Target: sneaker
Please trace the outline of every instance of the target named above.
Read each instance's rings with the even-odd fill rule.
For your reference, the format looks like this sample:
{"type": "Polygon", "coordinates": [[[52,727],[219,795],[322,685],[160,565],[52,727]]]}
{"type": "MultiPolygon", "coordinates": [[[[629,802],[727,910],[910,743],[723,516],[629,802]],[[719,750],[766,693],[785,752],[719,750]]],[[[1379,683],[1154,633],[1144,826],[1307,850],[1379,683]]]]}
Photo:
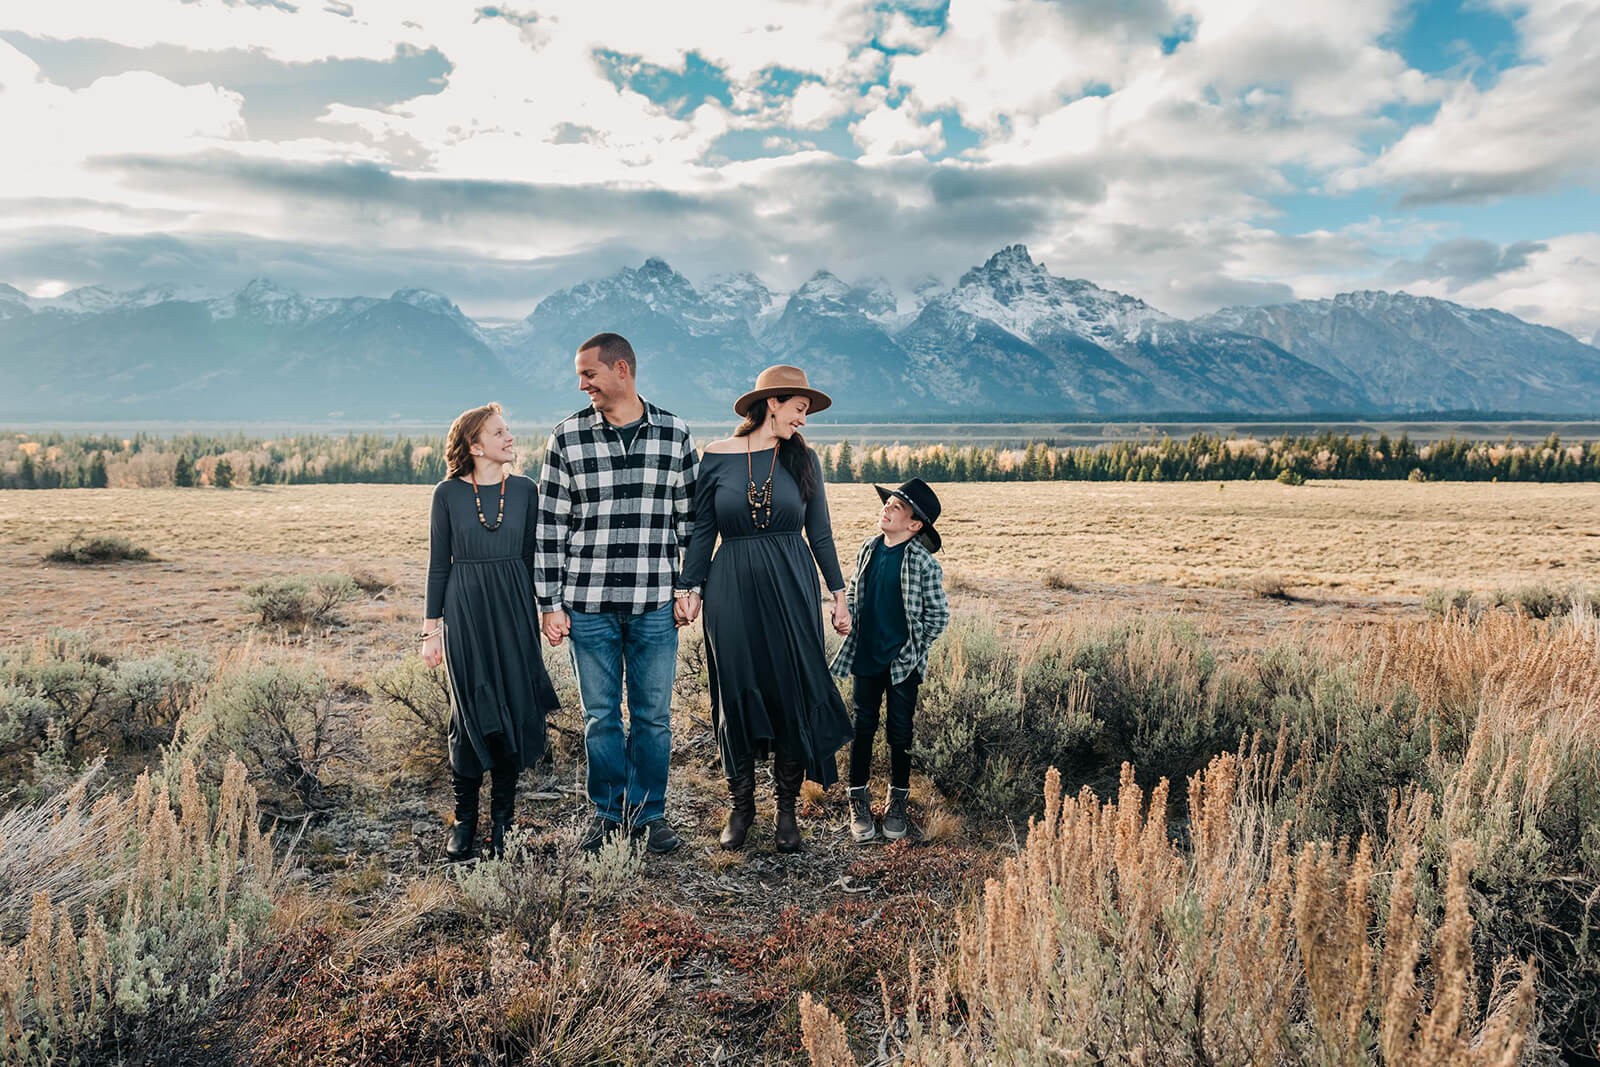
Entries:
{"type": "Polygon", "coordinates": [[[882,822],[884,836],[891,840],[897,840],[905,837],[909,831],[909,823],[906,808],[909,789],[904,789],[891,787],[882,822]]]}
{"type": "Polygon", "coordinates": [[[852,816],[850,824],[850,832],[853,840],[858,843],[864,843],[875,839],[878,835],[876,823],[872,812],[868,787],[853,787],[848,791],[852,816]]]}
{"type": "Polygon", "coordinates": [[[672,852],[680,846],[681,840],[665,817],[633,828],[632,835],[635,839],[644,838],[647,852],[654,854],[663,854],[672,852]]]}
{"type": "Polygon", "coordinates": [[[579,842],[580,850],[589,853],[598,852],[612,836],[621,830],[620,824],[597,814],[591,817],[579,842]]]}

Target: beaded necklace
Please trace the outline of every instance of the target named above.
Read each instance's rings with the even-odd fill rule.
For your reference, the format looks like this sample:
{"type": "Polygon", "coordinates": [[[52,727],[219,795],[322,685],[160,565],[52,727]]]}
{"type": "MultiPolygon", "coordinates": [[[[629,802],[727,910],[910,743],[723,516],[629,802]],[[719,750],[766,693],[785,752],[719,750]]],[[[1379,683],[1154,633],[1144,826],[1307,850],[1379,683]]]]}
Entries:
{"type": "Polygon", "coordinates": [[[759,488],[753,478],[753,461],[749,435],[747,435],[747,473],[748,477],[747,498],[751,508],[752,523],[758,529],[766,529],[772,519],[773,483],[778,449],[776,441],[773,448],[773,457],[772,466],[763,484],[759,488]],[[759,509],[765,509],[765,518],[758,518],[759,509]]]}
{"type": "Polygon", "coordinates": [[[477,515],[481,525],[491,532],[498,530],[503,522],[505,503],[505,485],[507,480],[503,473],[500,483],[499,503],[497,518],[493,525],[489,524],[484,515],[479,494],[479,488],[475,478],[475,471],[469,471],[469,476],[472,484],[477,515]]]}

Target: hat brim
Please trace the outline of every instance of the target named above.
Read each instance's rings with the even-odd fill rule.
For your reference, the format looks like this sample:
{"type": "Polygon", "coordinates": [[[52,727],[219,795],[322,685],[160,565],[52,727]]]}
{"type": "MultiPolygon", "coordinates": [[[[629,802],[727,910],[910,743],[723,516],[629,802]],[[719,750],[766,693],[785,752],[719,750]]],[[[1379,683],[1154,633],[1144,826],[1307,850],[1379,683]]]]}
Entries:
{"type": "Polygon", "coordinates": [[[889,497],[893,496],[903,501],[912,512],[913,516],[924,526],[917,536],[929,553],[937,553],[942,546],[942,539],[938,533],[933,522],[929,520],[911,499],[898,491],[874,485],[881,501],[886,503],[889,497]]]}
{"type": "Polygon", "coordinates": [[[754,390],[741,396],[734,402],[733,409],[736,414],[742,417],[747,416],[750,406],[769,397],[780,396],[805,396],[810,400],[810,404],[807,414],[814,414],[827,409],[832,403],[831,397],[818,390],[807,388],[776,387],[754,390]]]}

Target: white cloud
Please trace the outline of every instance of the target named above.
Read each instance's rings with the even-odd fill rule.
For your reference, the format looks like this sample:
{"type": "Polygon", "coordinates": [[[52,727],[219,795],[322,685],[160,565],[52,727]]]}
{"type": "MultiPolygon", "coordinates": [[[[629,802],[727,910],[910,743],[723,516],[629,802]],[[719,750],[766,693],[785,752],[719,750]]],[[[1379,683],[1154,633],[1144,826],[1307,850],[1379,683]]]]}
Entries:
{"type": "Polygon", "coordinates": [[[906,106],[892,107],[883,101],[883,91],[878,87],[870,96],[874,104],[861,119],[849,126],[850,132],[867,157],[900,155],[919,151],[934,155],[944,148],[942,125],[936,122],[920,120],[912,108],[906,106]]]}
{"type": "MultiPolygon", "coordinates": [[[[1433,199],[1550,187],[1595,176],[1593,102],[1600,89],[1600,8],[1567,0],[1506,0],[1526,61],[1483,90],[1411,71],[1391,43],[1410,12],[1404,0],[951,0],[942,32],[869,0],[705,0],[692,8],[641,1],[515,0],[497,16],[479,0],[354,0],[350,19],[308,2],[295,11],[215,0],[78,0],[6,6],[0,26],[40,37],[93,36],[137,47],[168,41],[196,51],[247,47],[292,62],[335,56],[389,60],[398,44],[437,48],[452,65],[442,90],[381,108],[336,101],[320,119],[325,135],[280,142],[245,139],[241,94],[221,85],[181,86],[146,73],[119,74],[75,91],[47,83],[22,52],[0,43],[0,143],[33,167],[0,169],[0,195],[29,205],[0,220],[10,232],[44,222],[113,232],[186,231],[386,249],[447,247],[467,256],[536,259],[598,248],[632,256],[636,246],[719,269],[747,267],[805,274],[818,267],[955,274],[1000,244],[1022,239],[1054,269],[1131,291],[1181,315],[1248,293],[1318,295],[1375,282],[1395,259],[1415,259],[1424,245],[1475,235],[1396,218],[1289,235],[1273,200],[1325,180],[1340,190],[1377,184],[1433,199]],[[682,74],[691,52],[726,78],[732,103],[706,102],[684,113],[614,83],[596,49],[682,74]],[[1399,135],[1384,109],[1442,101],[1438,114],[1375,160],[1371,144],[1399,135]],[[981,139],[958,163],[928,161],[946,148],[940,115],[948,109],[981,139]],[[726,164],[709,158],[730,130],[779,157],[726,164]],[[852,164],[806,143],[834,145],[821,131],[844,120],[865,158],[852,164]],[[803,75],[794,93],[774,92],[774,68],[803,75]],[[1188,39],[1167,55],[1159,39],[1182,24],[1188,39]]],[[[1595,292],[1582,238],[1527,234],[1549,250],[1462,293],[1539,309],[1540,321],[1582,320],[1595,292]]]]}
{"type": "Polygon", "coordinates": [[[1465,79],[1454,86],[1431,121],[1411,128],[1376,160],[1340,175],[1334,186],[1343,190],[1381,184],[1400,188],[1412,202],[1484,201],[1507,195],[1543,192],[1574,176],[1594,182],[1600,175],[1594,144],[1600,131],[1595,101],[1600,100],[1600,6],[1542,0],[1529,4],[1518,24],[1525,62],[1507,70],[1486,90],[1465,79]]]}
{"type": "Polygon", "coordinates": [[[1449,277],[1407,284],[1406,291],[1448,299],[1469,305],[1497,307],[1531,321],[1562,329],[1587,342],[1600,330],[1600,232],[1579,232],[1542,240],[1543,249],[1529,253],[1522,267],[1464,286],[1455,286],[1449,277]]]}
{"type": "Polygon", "coordinates": [[[852,88],[841,88],[818,82],[808,82],[799,87],[789,101],[789,123],[799,129],[818,129],[851,112],[860,98],[859,92],[852,88]]]}

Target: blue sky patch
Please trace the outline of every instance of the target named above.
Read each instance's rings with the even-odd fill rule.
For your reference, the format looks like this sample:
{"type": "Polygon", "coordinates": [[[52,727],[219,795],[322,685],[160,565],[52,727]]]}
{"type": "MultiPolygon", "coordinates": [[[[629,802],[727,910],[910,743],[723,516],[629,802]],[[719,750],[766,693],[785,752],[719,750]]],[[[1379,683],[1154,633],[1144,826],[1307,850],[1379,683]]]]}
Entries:
{"type": "Polygon", "coordinates": [[[613,84],[638,93],[677,118],[685,118],[706,101],[714,100],[729,108],[732,104],[731,83],[720,68],[706,61],[696,52],[686,53],[681,71],[648,63],[637,57],[602,49],[594,52],[595,58],[613,84]]]}
{"type": "Polygon", "coordinates": [[[1411,66],[1425,73],[1438,74],[1469,67],[1481,88],[1492,82],[1495,75],[1518,62],[1518,38],[1514,22],[1504,14],[1477,0],[1421,0],[1411,8],[1409,20],[1392,43],[1411,66]]]}

